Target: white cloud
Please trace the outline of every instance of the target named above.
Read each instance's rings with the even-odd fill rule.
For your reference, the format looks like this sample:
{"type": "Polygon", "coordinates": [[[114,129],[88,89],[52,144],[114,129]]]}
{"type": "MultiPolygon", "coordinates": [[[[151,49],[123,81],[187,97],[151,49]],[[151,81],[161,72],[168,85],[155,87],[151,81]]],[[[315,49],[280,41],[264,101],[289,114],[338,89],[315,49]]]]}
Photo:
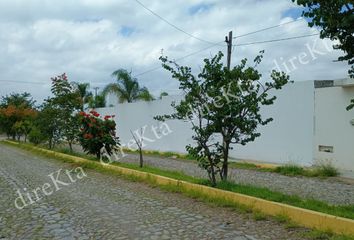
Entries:
{"type": "MultiPolygon", "coordinates": [[[[72,81],[90,82],[92,86],[103,86],[113,80],[109,76],[115,69],[126,68],[136,74],[160,66],[159,57],[161,50],[172,59],[176,59],[209,46],[178,31],[165,23],[133,1],[101,0],[58,1],[54,4],[48,0],[13,0],[0,2],[0,80],[35,82],[43,82],[43,85],[5,82],[1,82],[0,96],[15,91],[30,91],[39,101],[49,95],[50,78],[65,71],[72,81]],[[128,27],[131,32],[125,35],[120,30],[128,27]]],[[[283,16],[284,12],[295,7],[291,1],[266,0],[268,1],[250,0],[235,1],[231,0],[184,0],[176,1],[140,0],[150,8],[182,29],[200,38],[213,42],[222,42],[229,30],[233,30],[235,36],[289,21],[293,18],[283,16]],[[191,9],[199,7],[205,7],[192,14],[191,9]]],[[[266,76],[274,64],[274,60],[284,59],[285,62],[291,58],[307,51],[306,43],[311,44],[318,36],[288,41],[239,47],[234,48],[232,61],[235,65],[243,57],[251,59],[263,48],[266,52],[261,69],[266,76]]],[[[318,57],[307,65],[298,64],[296,69],[289,74],[293,80],[342,78],[346,76],[348,67],[346,63],[332,62],[342,53],[334,51],[318,57]]],[[[303,20],[282,27],[234,40],[236,44],[295,36],[313,33],[315,29],[308,28],[307,23],[303,20]]],[[[170,78],[166,71],[160,69],[137,77],[141,84],[146,86],[157,96],[162,90],[174,93],[178,92],[178,83],[170,78]]],[[[198,70],[203,58],[211,56],[220,50],[225,51],[226,47],[217,46],[182,60],[181,64],[189,65],[198,70]]],[[[329,40],[317,40],[329,42],[329,40]]]]}

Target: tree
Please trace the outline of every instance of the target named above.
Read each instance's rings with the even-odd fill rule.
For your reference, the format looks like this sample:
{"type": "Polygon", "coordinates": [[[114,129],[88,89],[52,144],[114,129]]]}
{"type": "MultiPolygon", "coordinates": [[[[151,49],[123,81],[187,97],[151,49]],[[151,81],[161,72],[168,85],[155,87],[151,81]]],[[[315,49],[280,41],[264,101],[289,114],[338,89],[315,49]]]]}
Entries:
{"type": "Polygon", "coordinates": [[[106,102],[104,94],[101,93],[93,97],[89,100],[88,105],[91,108],[102,108],[106,106],[106,102]]]}
{"type": "Polygon", "coordinates": [[[79,139],[81,145],[86,153],[96,155],[98,159],[100,159],[101,149],[104,148],[107,152],[107,154],[111,155],[115,146],[119,144],[119,141],[116,135],[115,129],[116,125],[113,119],[114,116],[105,116],[102,120],[99,114],[95,111],[90,111],[89,115],[84,112],[79,113],[80,126],[79,139]]]}
{"type": "Polygon", "coordinates": [[[59,134],[65,138],[68,143],[70,149],[72,152],[72,144],[76,139],[78,135],[79,131],[79,126],[78,119],[76,116],[77,112],[83,107],[82,97],[80,92],[75,89],[75,85],[78,85],[69,83],[68,79],[65,73],[58,76],[51,79],[52,81],[52,86],[51,90],[54,96],[54,97],[49,100],[50,102],[49,106],[53,107],[57,112],[57,118],[59,129],[59,134]]]}
{"type": "Polygon", "coordinates": [[[28,141],[27,140],[27,137],[32,128],[32,123],[31,121],[27,119],[28,120],[22,120],[15,122],[15,123],[12,128],[14,129],[12,129],[17,137],[17,140],[20,141],[22,135],[23,137],[24,135],[24,142],[28,141]]]}
{"type": "Polygon", "coordinates": [[[11,105],[18,107],[29,108],[34,108],[35,102],[32,97],[30,93],[26,92],[22,93],[13,93],[9,95],[3,96],[0,103],[0,107],[2,108],[7,107],[11,105]]]}
{"type": "Polygon", "coordinates": [[[89,83],[81,83],[73,82],[72,84],[74,88],[78,93],[80,101],[80,110],[83,111],[84,111],[84,105],[88,103],[92,100],[93,96],[92,92],[89,91],[90,85],[89,83]]]}
{"type": "Polygon", "coordinates": [[[41,143],[46,140],[45,137],[39,129],[35,126],[33,126],[28,136],[30,142],[36,145],[40,144],[41,143]]]}
{"type": "Polygon", "coordinates": [[[321,28],[320,37],[323,38],[328,38],[332,40],[339,40],[338,44],[334,45],[334,49],[339,49],[344,51],[344,55],[338,58],[339,61],[347,61],[351,68],[349,71],[350,77],[354,79],[354,13],[353,0],[291,0],[306,8],[301,15],[311,20],[308,24],[311,27],[316,26],[321,28]]]}
{"type": "Polygon", "coordinates": [[[22,135],[27,136],[28,125],[27,123],[33,121],[37,114],[34,106],[35,102],[32,98],[30,94],[25,92],[21,94],[15,93],[2,97],[0,104],[0,129],[7,134],[8,137],[16,138],[20,139],[22,135]]]}
{"type": "Polygon", "coordinates": [[[131,76],[131,72],[123,69],[120,69],[113,72],[111,76],[116,77],[117,82],[109,84],[104,88],[103,93],[105,96],[111,92],[117,95],[120,103],[126,102],[130,103],[138,100],[149,101],[154,100],[153,96],[150,93],[146,87],[140,87],[137,79],[131,76]]]}
{"type": "Polygon", "coordinates": [[[47,139],[50,148],[52,148],[63,139],[67,141],[71,151],[72,149],[72,144],[77,139],[79,131],[79,124],[77,114],[79,110],[83,107],[82,97],[77,89],[77,83],[70,84],[65,73],[58,76],[51,78],[52,82],[51,92],[54,96],[45,100],[42,106],[37,120],[35,124],[37,130],[39,130],[43,136],[43,139],[47,139]]]}
{"type": "Polygon", "coordinates": [[[160,99],[161,99],[165,96],[168,96],[168,93],[166,92],[161,92],[159,98],[160,99]]]}
{"type": "MultiPolygon", "coordinates": [[[[59,117],[60,113],[59,109],[55,107],[50,99],[46,99],[42,105],[39,112],[38,116],[34,124],[35,126],[35,130],[33,134],[34,143],[37,144],[40,142],[48,141],[49,148],[52,149],[60,140],[62,135],[61,130],[62,132],[62,123],[59,117]],[[38,135],[37,129],[40,133],[38,135]]],[[[29,141],[33,142],[32,140],[29,141]]]]}
{"type": "Polygon", "coordinates": [[[267,125],[273,118],[263,118],[260,112],[261,105],[272,105],[277,97],[269,95],[269,91],[273,89],[280,89],[287,83],[289,78],[285,73],[281,73],[273,70],[270,76],[272,80],[263,84],[259,81],[262,75],[256,70],[257,65],[261,62],[263,52],[254,59],[255,67],[246,67],[247,59],[243,59],[240,64],[229,70],[223,66],[222,59],[223,55],[220,51],[216,56],[211,59],[205,59],[203,68],[197,77],[193,75],[190,67],[180,66],[166,57],[160,57],[164,68],[172,73],[172,77],[179,81],[180,87],[185,93],[184,98],[178,103],[173,103],[174,113],[168,115],[156,116],[155,119],[162,121],[170,119],[177,119],[191,122],[194,133],[193,138],[195,145],[190,145],[186,146],[187,152],[197,158],[201,167],[207,170],[211,184],[216,185],[218,174],[221,179],[226,181],[228,177],[228,164],[229,150],[232,149],[232,144],[238,144],[245,145],[260,136],[257,128],[261,125],[267,125]]]}

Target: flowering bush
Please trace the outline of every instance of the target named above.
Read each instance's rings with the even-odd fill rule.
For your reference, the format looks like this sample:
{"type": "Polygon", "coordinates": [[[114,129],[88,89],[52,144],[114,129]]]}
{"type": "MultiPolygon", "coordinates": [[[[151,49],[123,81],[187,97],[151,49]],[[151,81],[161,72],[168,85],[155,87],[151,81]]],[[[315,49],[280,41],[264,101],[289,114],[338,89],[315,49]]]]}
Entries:
{"type": "Polygon", "coordinates": [[[93,154],[100,158],[100,154],[102,147],[105,147],[108,154],[111,155],[113,150],[113,147],[119,144],[119,142],[115,132],[116,125],[113,119],[115,116],[106,116],[102,119],[100,116],[100,114],[95,111],[90,111],[89,114],[82,112],[79,113],[79,117],[81,128],[80,127],[79,140],[81,145],[86,153],[93,154]]]}

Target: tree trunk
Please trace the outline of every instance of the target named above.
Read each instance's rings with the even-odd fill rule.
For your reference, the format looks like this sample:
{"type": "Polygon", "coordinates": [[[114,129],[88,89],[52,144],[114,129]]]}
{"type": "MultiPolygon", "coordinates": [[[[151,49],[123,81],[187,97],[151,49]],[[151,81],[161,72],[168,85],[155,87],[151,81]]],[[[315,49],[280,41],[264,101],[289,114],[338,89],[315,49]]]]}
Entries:
{"type": "Polygon", "coordinates": [[[70,152],[73,152],[72,143],[71,141],[68,142],[69,146],[70,152]]]}
{"type": "Polygon", "coordinates": [[[211,184],[214,188],[216,185],[216,179],[214,166],[212,164],[211,169],[211,174],[209,176],[211,183],[211,184]]]}
{"type": "Polygon", "coordinates": [[[101,152],[99,150],[96,154],[97,159],[100,160],[101,154],[101,152]]]}
{"type": "Polygon", "coordinates": [[[140,168],[144,167],[143,166],[143,159],[142,150],[140,147],[139,152],[139,156],[140,164],[140,168]]]}
{"type": "Polygon", "coordinates": [[[224,140],[223,149],[224,147],[223,152],[224,152],[223,157],[223,161],[221,173],[221,178],[223,181],[227,181],[228,177],[228,161],[229,151],[229,147],[230,143],[229,143],[225,141],[224,140]]]}
{"type": "Polygon", "coordinates": [[[52,149],[52,138],[50,138],[49,141],[49,149],[52,149]]]}

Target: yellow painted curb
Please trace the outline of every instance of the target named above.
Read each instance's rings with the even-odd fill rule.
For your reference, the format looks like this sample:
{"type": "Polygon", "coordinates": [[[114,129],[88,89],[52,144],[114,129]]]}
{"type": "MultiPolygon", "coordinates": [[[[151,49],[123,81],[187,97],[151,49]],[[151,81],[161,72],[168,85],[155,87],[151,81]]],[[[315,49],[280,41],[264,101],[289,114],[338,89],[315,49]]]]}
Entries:
{"type": "MultiPolygon", "coordinates": [[[[212,198],[223,199],[236,204],[242,204],[269,215],[274,216],[282,215],[286,216],[291,220],[299,225],[324,231],[331,231],[338,234],[354,235],[354,220],[335,216],[310,210],[300,208],[280,203],[270,201],[246,195],[218,189],[210,187],[169,178],[149,173],[113,165],[107,165],[81,158],[45,149],[32,146],[25,146],[40,152],[50,154],[56,157],[65,158],[77,163],[94,163],[100,165],[105,168],[113,170],[121,174],[131,176],[137,177],[154,181],[157,185],[170,185],[179,187],[183,190],[191,190],[212,198]]],[[[5,142],[15,145],[19,143],[5,140],[5,142]]]]}

